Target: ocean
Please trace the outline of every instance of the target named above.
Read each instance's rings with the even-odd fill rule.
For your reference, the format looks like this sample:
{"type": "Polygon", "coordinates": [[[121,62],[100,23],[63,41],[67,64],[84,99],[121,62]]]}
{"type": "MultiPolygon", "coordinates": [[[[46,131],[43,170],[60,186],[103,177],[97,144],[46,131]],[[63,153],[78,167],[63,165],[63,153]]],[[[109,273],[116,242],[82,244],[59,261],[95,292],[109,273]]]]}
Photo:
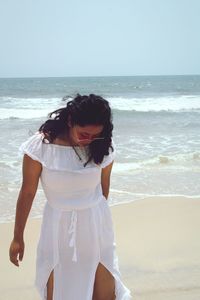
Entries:
{"type": "MultiPolygon", "coordinates": [[[[181,195],[189,197],[200,197],[200,76],[156,76],[110,77],[83,77],[61,78],[38,78],[0,79],[0,126],[1,130],[0,141],[0,223],[14,221],[15,208],[21,181],[21,166],[22,158],[18,152],[20,144],[33,134],[46,119],[48,113],[60,107],[64,106],[66,102],[61,99],[65,96],[73,96],[77,93],[84,94],[94,93],[102,96],[109,101],[113,112],[114,131],[113,136],[117,149],[117,155],[113,168],[110,195],[110,205],[140,200],[149,196],[162,195],[170,196],[181,195]]],[[[40,185],[31,212],[31,217],[35,218],[41,216],[45,200],[40,185]]]]}

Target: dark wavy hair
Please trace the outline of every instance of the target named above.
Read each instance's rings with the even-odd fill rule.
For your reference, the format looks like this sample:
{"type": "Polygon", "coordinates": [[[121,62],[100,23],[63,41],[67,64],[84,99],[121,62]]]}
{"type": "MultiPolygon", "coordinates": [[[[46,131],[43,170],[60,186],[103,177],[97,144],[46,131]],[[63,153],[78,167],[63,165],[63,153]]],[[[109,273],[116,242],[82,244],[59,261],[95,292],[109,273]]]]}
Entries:
{"type": "MultiPolygon", "coordinates": [[[[58,109],[48,114],[49,119],[44,123],[40,126],[39,131],[44,134],[43,142],[48,141],[48,143],[53,143],[54,139],[59,136],[69,131],[68,120],[70,119],[72,126],[77,125],[81,126],[94,125],[102,125],[103,129],[99,137],[104,137],[104,139],[94,140],[89,145],[89,154],[87,162],[83,165],[86,166],[92,159],[96,164],[100,164],[103,160],[104,156],[109,154],[109,149],[114,150],[111,144],[112,138],[113,125],[112,120],[112,114],[109,102],[102,97],[94,94],[87,95],[83,95],[77,94],[73,99],[67,102],[66,107],[58,109]]],[[[64,96],[63,100],[67,100],[68,98],[64,96]]]]}

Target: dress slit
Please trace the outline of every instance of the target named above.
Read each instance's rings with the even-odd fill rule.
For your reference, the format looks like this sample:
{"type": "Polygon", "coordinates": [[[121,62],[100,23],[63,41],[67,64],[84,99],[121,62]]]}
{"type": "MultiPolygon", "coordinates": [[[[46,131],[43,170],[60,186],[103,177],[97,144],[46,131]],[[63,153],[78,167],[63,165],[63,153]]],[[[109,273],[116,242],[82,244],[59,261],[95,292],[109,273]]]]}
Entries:
{"type": "Polygon", "coordinates": [[[105,268],[105,270],[111,275],[109,276],[113,277],[114,281],[114,290],[115,298],[111,300],[117,299],[116,298],[116,293],[115,284],[116,286],[115,278],[109,270],[100,262],[99,262],[96,269],[94,281],[93,288],[93,295],[92,300],[94,299],[95,300],[94,293],[95,289],[96,275],[97,270],[100,264],[101,265],[105,268]]]}
{"type": "MultiPolygon", "coordinates": [[[[100,261],[100,262],[107,270],[113,277],[115,282],[115,300],[132,300],[132,298],[130,294],[130,290],[124,285],[121,279],[121,275],[118,268],[118,265],[117,265],[113,268],[114,267],[110,267],[104,262],[100,261]]],[[[117,255],[115,259],[117,260],[117,255]]]]}

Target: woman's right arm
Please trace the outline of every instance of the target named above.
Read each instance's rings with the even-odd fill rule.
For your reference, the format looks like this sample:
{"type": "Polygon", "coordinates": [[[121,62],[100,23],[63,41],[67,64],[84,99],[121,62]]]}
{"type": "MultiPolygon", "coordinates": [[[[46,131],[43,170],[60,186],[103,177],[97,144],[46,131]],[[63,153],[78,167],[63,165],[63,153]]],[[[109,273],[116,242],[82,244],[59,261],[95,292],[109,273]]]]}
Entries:
{"type": "Polygon", "coordinates": [[[18,198],[16,207],[16,211],[14,231],[14,236],[10,246],[9,254],[10,256],[10,261],[17,266],[19,266],[19,260],[22,261],[24,252],[24,231],[27,219],[36,193],[40,176],[42,169],[42,164],[37,161],[32,159],[27,155],[25,153],[23,160],[23,166],[22,170],[23,176],[22,184],[18,198]]]}

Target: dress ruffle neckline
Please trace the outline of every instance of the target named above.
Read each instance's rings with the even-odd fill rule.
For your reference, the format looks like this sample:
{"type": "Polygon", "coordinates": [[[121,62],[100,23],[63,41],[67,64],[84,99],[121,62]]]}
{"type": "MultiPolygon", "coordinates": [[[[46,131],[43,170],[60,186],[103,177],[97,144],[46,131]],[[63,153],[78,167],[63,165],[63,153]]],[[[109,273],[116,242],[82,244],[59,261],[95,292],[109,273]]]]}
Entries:
{"type": "Polygon", "coordinates": [[[113,160],[115,152],[111,152],[109,155],[105,156],[102,163],[98,165],[91,161],[85,166],[83,164],[87,162],[88,156],[88,146],[81,147],[79,146],[72,146],[55,144],[51,143],[47,143],[43,142],[44,135],[40,132],[36,132],[36,133],[28,138],[25,142],[20,145],[19,152],[21,154],[26,154],[32,158],[32,159],[37,161],[41,163],[43,167],[53,170],[65,171],[82,172],[86,172],[92,169],[96,170],[96,168],[103,168],[113,160]]]}

